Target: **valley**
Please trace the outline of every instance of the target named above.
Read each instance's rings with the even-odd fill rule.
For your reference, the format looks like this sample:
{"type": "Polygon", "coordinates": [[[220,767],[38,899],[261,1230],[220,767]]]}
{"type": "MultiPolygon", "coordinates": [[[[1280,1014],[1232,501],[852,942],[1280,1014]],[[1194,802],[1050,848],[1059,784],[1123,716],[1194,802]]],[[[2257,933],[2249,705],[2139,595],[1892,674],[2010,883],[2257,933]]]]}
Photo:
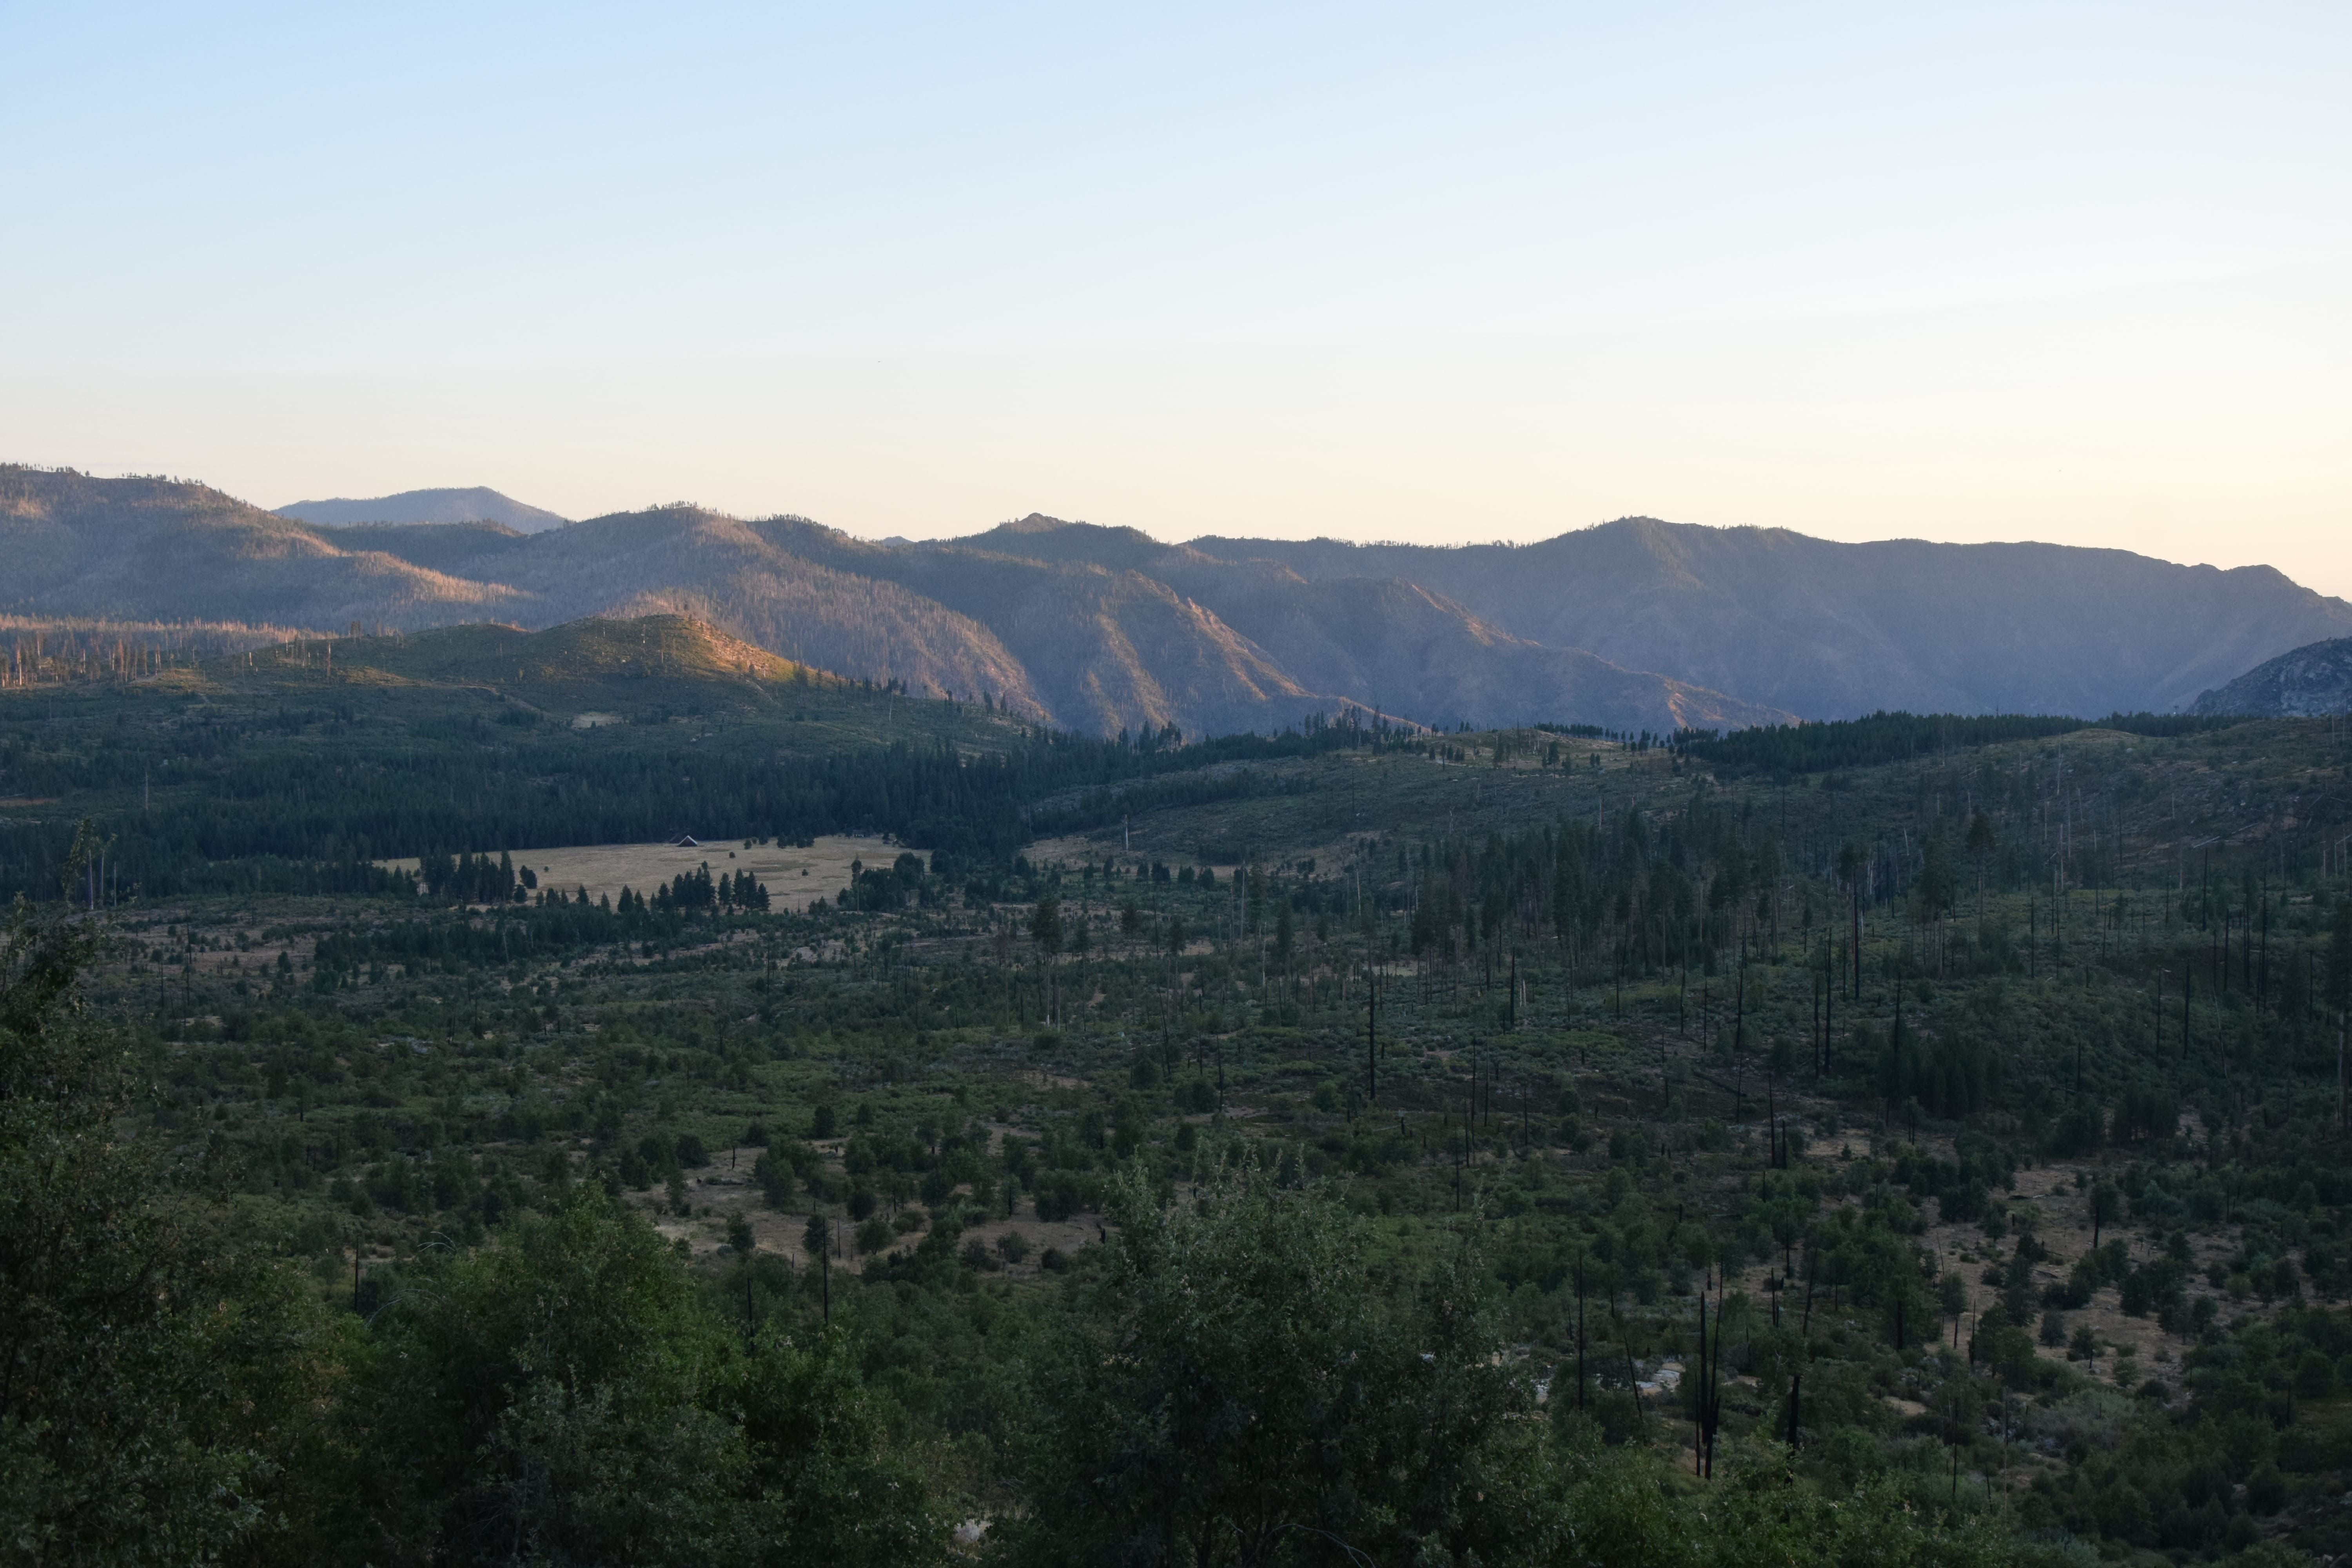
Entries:
{"type": "Polygon", "coordinates": [[[2352,15],[2342,7],[0,7],[10,209],[0,402],[0,1568],[2352,1568],[2352,557],[2346,551],[2352,15]]]}
{"type": "MultiPolygon", "coordinates": [[[[421,1303],[585,1287],[575,1267],[638,1269],[650,1293],[608,1331],[704,1359],[688,1405],[729,1411],[726,1380],[803,1345],[847,1443],[795,1540],[894,1539],[890,1554],[1026,1552],[1074,1476],[1152,1517],[1150,1489],[1059,1438],[1144,1396],[1049,1371],[1104,1335],[1149,1355],[1198,1353],[1203,1329],[1159,1321],[1141,1246],[1265,1258],[1264,1290],[1342,1290],[1363,1308],[1329,1332],[1423,1346],[1475,1384],[1450,1509],[1363,1531],[1520,1530],[1474,1496],[1521,1464],[1533,1518],[1695,1532],[1759,1528],[1715,1475],[1742,1474],[1820,1550],[1976,1563],[2352,1551],[2336,1500],[2352,1479],[2352,1267],[2338,1058],[2352,951],[2342,721],[1910,719],[1674,739],[1556,727],[1432,731],[1336,713],[1272,738],[1087,740],[979,704],[899,693],[790,664],[688,619],[657,618],[529,634],[487,628],[286,643],[123,682],[0,693],[0,874],[54,912],[20,905],[11,953],[85,939],[84,1005],[138,1064],[108,1115],[225,1258],[281,1282],[272,1332],[317,1347],[273,1432],[308,1456],[257,1487],[308,1557],[337,1539],[436,1540],[457,1518],[430,1492],[397,1515],[330,1472],[388,1444],[411,1474],[490,1428],[394,1418],[436,1357],[496,1353],[509,1330],[421,1303]]],[[[674,1458],[804,1453],[721,1415],[705,1436],[627,1429],[674,1458]]],[[[749,1506],[716,1469],[646,1505],[723,1523],[749,1506]]],[[[1405,1358],[1368,1394],[1391,1419],[1436,1419],[1405,1358]]],[[[1284,1476],[1255,1465],[1220,1483],[1288,1507],[1284,1476]]],[[[241,1352],[217,1360],[225,1384],[288,1374],[241,1352]]],[[[1272,1356],[1273,1319],[1221,1327],[1272,1356]]]]}

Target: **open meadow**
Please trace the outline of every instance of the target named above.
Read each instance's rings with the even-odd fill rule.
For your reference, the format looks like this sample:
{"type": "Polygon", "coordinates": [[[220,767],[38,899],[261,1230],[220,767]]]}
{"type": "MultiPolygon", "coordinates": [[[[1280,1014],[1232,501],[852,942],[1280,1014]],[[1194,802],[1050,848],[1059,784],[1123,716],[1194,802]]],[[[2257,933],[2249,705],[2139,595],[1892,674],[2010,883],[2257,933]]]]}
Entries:
{"type": "MultiPolygon", "coordinates": [[[[769,890],[776,908],[805,910],[811,903],[835,900],[853,882],[856,869],[868,866],[887,868],[904,848],[884,838],[825,834],[803,847],[756,837],[691,844],[585,845],[514,850],[515,865],[530,868],[539,885],[598,902],[617,899],[625,888],[648,894],[658,886],[707,868],[714,876],[749,873],[769,890]]],[[[413,874],[419,868],[419,858],[406,856],[377,862],[385,869],[413,874]]]]}

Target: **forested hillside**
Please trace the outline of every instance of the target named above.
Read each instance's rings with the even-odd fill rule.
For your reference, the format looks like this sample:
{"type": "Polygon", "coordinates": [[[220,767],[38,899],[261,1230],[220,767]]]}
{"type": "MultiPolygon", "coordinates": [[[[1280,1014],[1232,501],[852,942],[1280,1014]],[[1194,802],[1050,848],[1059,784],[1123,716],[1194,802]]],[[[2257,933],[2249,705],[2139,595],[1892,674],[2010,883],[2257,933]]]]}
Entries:
{"type": "Polygon", "coordinates": [[[2200,695],[2193,708],[2199,713],[2268,717],[2301,717],[2352,713],[2352,637],[2340,637],[2299,647],[2257,666],[2234,680],[2200,695]]]}
{"type": "Polygon", "coordinates": [[[656,840],[680,833],[802,840],[834,833],[888,833],[958,857],[1005,858],[1024,841],[1041,803],[1059,820],[1103,821],[1108,806],[1073,805],[1073,792],[1124,786],[1181,768],[1195,777],[1187,799],[1225,798],[1253,787],[1248,774],[1203,784],[1197,773],[1209,761],[1297,754],[1345,738],[1324,723],[1278,740],[1246,736],[1177,752],[1172,731],[1100,741],[1042,729],[991,705],[929,700],[794,665],[681,616],[583,622],[536,634],[481,626],[379,637],[299,640],[131,678],[20,691],[0,752],[0,892],[37,891],[93,809],[108,834],[94,871],[115,894],[378,889],[374,861],[479,849],[656,840]]]}
{"type": "Polygon", "coordinates": [[[1918,711],[2076,713],[2171,710],[2290,647],[2352,631],[2352,605],[2299,586],[2272,568],[2182,566],[2122,552],[2025,542],[1957,546],[1908,539],[1843,544],[1780,530],[1701,527],[1629,518],[1528,546],[1435,547],[1220,539],[1194,540],[1192,548],[1228,560],[1275,560],[1313,580],[1392,575],[1421,583],[1513,634],[1679,678],[1812,719],[1853,717],[1881,708],[1918,711]]]}
{"type": "Polygon", "coordinates": [[[2339,1050],[2352,991],[2351,738],[2338,721],[1911,717],[1716,737],[1549,729],[1411,732],[1344,710],[1276,739],[1073,738],[1000,710],[829,677],[681,620],[309,641],[122,680],[0,691],[0,870],[22,890],[0,974],[1,1556],[28,1562],[1057,1562],[1675,1563],[2294,1562],[2352,1552],[2352,1251],[2339,1050]],[[594,897],[532,877],[530,850],[685,831],[706,858],[660,883],[594,897]],[[747,871],[762,842],[859,829],[895,837],[816,910],[747,871]]]}

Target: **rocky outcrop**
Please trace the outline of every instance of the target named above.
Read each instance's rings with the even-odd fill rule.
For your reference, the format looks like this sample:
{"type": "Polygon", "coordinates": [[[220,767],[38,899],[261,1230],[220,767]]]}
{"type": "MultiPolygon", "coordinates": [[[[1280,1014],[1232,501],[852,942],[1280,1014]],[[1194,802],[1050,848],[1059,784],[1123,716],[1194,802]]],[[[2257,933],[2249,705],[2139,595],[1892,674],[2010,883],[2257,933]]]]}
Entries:
{"type": "Polygon", "coordinates": [[[2307,717],[2352,713],[2352,637],[2313,643],[2270,659],[2224,685],[2203,692],[2192,704],[2192,712],[2208,715],[2242,714],[2263,717],[2307,717]]]}

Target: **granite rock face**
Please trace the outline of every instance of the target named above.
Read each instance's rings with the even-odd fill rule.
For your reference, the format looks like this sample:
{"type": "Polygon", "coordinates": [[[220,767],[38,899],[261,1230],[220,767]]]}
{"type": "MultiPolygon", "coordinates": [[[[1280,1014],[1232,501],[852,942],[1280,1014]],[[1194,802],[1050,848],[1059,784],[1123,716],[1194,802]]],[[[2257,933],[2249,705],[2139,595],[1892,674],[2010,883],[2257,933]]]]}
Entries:
{"type": "Polygon", "coordinates": [[[2352,637],[2310,644],[2273,658],[2223,686],[2203,692],[2190,710],[2198,714],[2246,714],[2265,717],[2308,717],[2352,713],[2352,637]]]}

